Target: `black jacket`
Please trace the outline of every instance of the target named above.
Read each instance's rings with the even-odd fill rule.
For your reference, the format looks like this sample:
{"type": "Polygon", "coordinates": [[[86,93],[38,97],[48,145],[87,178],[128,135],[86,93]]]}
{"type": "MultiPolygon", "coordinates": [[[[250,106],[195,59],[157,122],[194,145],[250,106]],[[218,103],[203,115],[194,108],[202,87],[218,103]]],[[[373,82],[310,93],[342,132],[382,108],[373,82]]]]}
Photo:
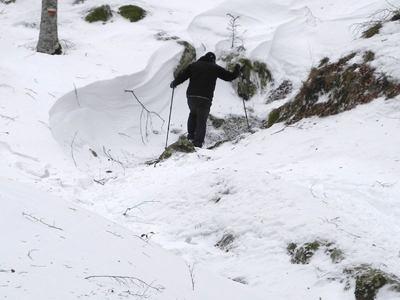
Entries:
{"type": "Polygon", "coordinates": [[[214,94],[216,83],[217,78],[227,81],[231,81],[235,79],[239,76],[240,66],[235,67],[234,72],[231,72],[218,65],[213,62],[209,61],[204,56],[197,61],[191,64],[185,69],[181,72],[180,72],[176,78],[172,83],[174,87],[182,83],[188,79],[190,79],[189,85],[187,91],[187,97],[196,97],[205,98],[212,102],[214,94]]]}

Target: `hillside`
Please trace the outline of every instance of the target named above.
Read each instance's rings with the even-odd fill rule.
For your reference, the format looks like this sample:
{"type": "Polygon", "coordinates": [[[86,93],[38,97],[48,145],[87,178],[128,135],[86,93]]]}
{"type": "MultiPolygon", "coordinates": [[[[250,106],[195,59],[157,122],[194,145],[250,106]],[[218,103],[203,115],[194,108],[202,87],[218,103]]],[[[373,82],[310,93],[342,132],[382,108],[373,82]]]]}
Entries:
{"type": "MultiPolygon", "coordinates": [[[[0,250],[0,299],[73,299],[84,297],[95,299],[262,299],[385,300],[400,299],[399,222],[400,168],[400,88],[399,50],[400,22],[393,17],[400,4],[376,0],[303,1],[250,0],[203,1],[195,5],[189,1],[133,1],[148,12],[142,20],[132,23],[118,14],[118,8],[126,3],[120,0],[90,1],[74,4],[74,0],[59,2],[59,34],[64,53],[56,57],[34,52],[39,32],[40,4],[27,0],[17,0],[11,4],[0,3],[0,47],[3,53],[0,63],[0,189],[2,246],[0,250]],[[245,49],[234,61],[264,64],[271,77],[263,83],[262,73],[250,73],[257,88],[246,103],[254,130],[247,132],[243,117],[243,101],[238,95],[238,83],[218,82],[211,113],[215,119],[209,123],[206,147],[230,139],[213,149],[197,149],[193,154],[177,153],[167,160],[148,165],[164,151],[171,92],[169,85],[175,69],[193,48],[198,56],[214,50],[221,65],[230,64],[231,54],[227,12],[239,16],[240,42],[245,49]],[[84,18],[94,6],[109,4],[114,16],[107,22],[87,23],[84,18]],[[376,33],[367,38],[362,35],[379,21],[381,25],[376,33]],[[142,281],[103,277],[89,276],[136,276],[142,281]],[[278,88],[284,81],[290,88],[280,96],[278,88]],[[359,85],[366,69],[371,79],[359,85]],[[193,289],[190,272],[194,265],[195,285],[193,289]]],[[[172,114],[170,144],[186,131],[187,108],[184,84],[176,89],[172,114]]]]}

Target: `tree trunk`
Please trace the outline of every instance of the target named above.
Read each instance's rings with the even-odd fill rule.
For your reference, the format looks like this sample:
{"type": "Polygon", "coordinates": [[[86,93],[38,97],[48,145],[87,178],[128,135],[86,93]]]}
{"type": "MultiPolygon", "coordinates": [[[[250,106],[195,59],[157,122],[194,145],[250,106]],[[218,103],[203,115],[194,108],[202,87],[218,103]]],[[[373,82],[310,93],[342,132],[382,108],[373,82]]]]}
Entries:
{"type": "Polygon", "coordinates": [[[37,46],[37,52],[45,53],[51,55],[58,54],[62,54],[62,49],[58,39],[57,16],[57,4],[58,0],[42,0],[42,6],[41,19],[39,39],[37,46]]]}

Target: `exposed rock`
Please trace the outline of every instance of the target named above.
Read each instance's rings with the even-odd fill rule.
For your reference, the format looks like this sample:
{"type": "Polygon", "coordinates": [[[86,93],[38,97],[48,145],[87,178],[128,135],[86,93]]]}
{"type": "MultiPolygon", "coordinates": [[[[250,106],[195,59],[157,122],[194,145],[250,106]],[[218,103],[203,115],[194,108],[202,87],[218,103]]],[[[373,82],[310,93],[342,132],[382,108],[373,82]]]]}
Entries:
{"type": "Polygon", "coordinates": [[[213,145],[207,149],[212,149],[216,148],[226,142],[236,140],[241,137],[244,133],[253,132],[252,128],[258,128],[262,125],[262,121],[252,116],[249,116],[249,123],[251,128],[248,127],[247,122],[245,116],[229,115],[224,118],[218,118],[212,115],[209,115],[209,121],[208,119],[209,126],[214,128],[216,130],[208,130],[207,135],[207,140],[212,141],[213,145]]]}
{"type": "Polygon", "coordinates": [[[377,294],[381,288],[387,285],[394,291],[400,292],[400,279],[396,276],[392,274],[389,274],[379,269],[374,268],[368,265],[363,265],[352,268],[348,268],[344,270],[344,273],[347,277],[347,288],[351,287],[350,280],[355,280],[355,300],[374,300],[377,294]]]}
{"type": "Polygon", "coordinates": [[[196,60],[196,50],[191,44],[186,41],[178,40],[180,41],[176,42],[184,47],[184,51],[181,57],[180,61],[178,65],[174,71],[174,77],[176,78],[180,72],[184,70],[187,66],[196,60]]]}
{"type": "Polygon", "coordinates": [[[272,90],[268,96],[267,101],[267,103],[270,103],[274,101],[285,99],[293,90],[293,86],[292,82],[288,80],[284,80],[277,88],[272,90]]]}
{"type": "Polygon", "coordinates": [[[393,15],[390,20],[390,21],[394,22],[395,21],[399,21],[400,19],[400,9],[396,10],[393,14],[393,15]]]}
{"type": "Polygon", "coordinates": [[[0,0],[0,3],[9,4],[14,3],[17,1],[15,0],[0,0]]]}

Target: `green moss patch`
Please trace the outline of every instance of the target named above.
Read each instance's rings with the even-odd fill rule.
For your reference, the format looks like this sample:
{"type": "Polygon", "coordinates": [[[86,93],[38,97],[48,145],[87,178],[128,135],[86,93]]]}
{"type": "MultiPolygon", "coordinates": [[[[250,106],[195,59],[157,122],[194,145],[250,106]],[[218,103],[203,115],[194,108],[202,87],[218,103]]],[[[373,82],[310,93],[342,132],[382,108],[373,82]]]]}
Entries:
{"type": "Polygon", "coordinates": [[[265,127],[269,128],[270,127],[279,121],[280,117],[280,110],[278,109],[274,109],[269,113],[268,118],[266,122],[265,127]]]}
{"type": "Polygon", "coordinates": [[[291,263],[296,264],[309,264],[311,259],[318,250],[323,250],[325,254],[331,258],[332,263],[338,263],[344,260],[344,255],[343,251],[336,247],[334,243],[329,242],[321,240],[316,240],[314,241],[305,243],[301,245],[294,243],[290,243],[287,247],[287,251],[291,258],[291,263]]]}
{"type": "Polygon", "coordinates": [[[160,157],[159,157],[158,161],[161,161],[170,158],[174,153],[179,152],[188,153],[195,152],[195,148],[193,144],[184,136],[180,136],[177,142],[174,143],[167,147],[160,157]]]}
{"type": "MultiPolygon", "coordinates": [[[[268,119],[264,123],[264,127],[271,127],[274,123],[284,121],[288,124],[292,124],[304,118],[315,116],[323,117],[333,115],[352,109],[358,105],[368,103],[379,97],[392,98],[400,94],[400,83],[392,81],[384,74],[375,72],[375,69],[365,62],[359,63],[350,63],[350,60],[354,58],[357,54],[353,53],[334,63],[327,63],[318,68],[313,68],[310,73],[308,78],[293,101],[287,103],[271,112],[268,119]],[[322,95],[326,95],[327,100],[323,102],[318,101],[322,95]]],[[[364,59],[371,59],[372,54],[364,54],[364,59]]]]}
{"type": "Polygon", "coordinates": [[[88,14],[85,18],[86,21],[90,23],[97,22],[106,22],[112,18],[112,13],[111,9],[109,5],[103,5],[98,7],[97,7],[90,10],[88,14]]]}
{"type": "Polygon", "coordinates": [[[310,243],[306,243],[300,246],[294,243],[290,243],[287,248],[288,253],[291,257],[291,263],[296,264],[308,264],[315,253],[321,246],[320,242],[319,241],[315,241],[310,243]]]}
{"type": "Polygon", "coordinates": [[[325,254],[327,254],[330,258],[332,262],[332,263],[336,264],[339,263],[345,259],[344,252],[340,249],[334,246],[334,244],[329,244],[331,245],[327,245],[325,249],[325,254]]]}
{"type": "Polygon", "coordinates": [[[175,68],[174,73],[174,77],[176,78],[181,71],[182,71],[193,62],[196,60],[196,50],[191,44],[186,41],[179,40],[177,43],[184,47],[184,50],[180,59],[179,65],[175,68]]]}
{"type": "Polygon", "coordinates": [[[127,19],[131,22],[136,22],[142,19],[146,16],[146,11],[142,8],[138,6],[134,5],[126,5],[120,7],[118,13],[123,17],[127,19]]]}
{"type": "Polygon", "coordinates": [[[374,300],[380,289],[385,286],[389,286],[394,291],[400,292],[400,279],[393,274],[389,274],[379,269],[374,268],[368,265],[362,265],[352,268],[348,268],[344,270],[344,273],[347,277],[347,288],[350,288],[351,284],[350,281],[355,280],[355,292],[354,292],[356,300],[374,300]]]}

